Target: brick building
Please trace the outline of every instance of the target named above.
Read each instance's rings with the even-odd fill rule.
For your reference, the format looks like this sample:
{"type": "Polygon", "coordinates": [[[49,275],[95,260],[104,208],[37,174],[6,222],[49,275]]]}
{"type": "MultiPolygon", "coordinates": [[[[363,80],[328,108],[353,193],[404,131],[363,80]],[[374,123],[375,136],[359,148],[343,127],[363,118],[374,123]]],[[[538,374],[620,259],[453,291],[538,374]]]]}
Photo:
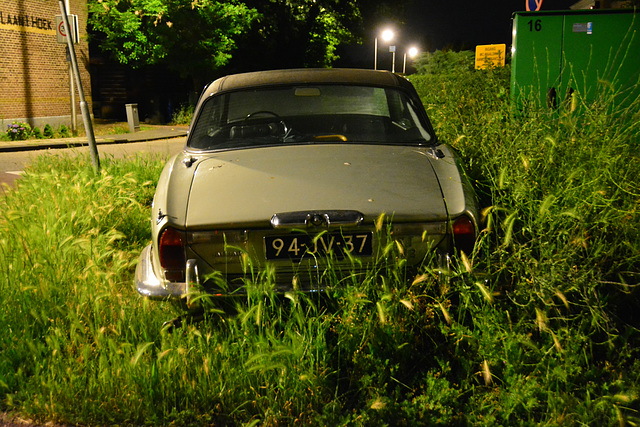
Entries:
{"type": "MultiPolygon", "coordinates": [[[[15,120],[28,122],[33,126],[71,124],[71,117],[69,65],[66,53],[66,45],[57,42],[56,15],[61,15],[59,0],[0,0],[0,119],[3,131],[9,123],[15,120]]],[[[68,0],[69,13],[78,15],[80,41],[75,46],[86,101],[91,109],[91,87],[89,71],[89,49],[86,35],[87,11],[86,0],[68,0]]],[[[76,108],[78,126],[82,124],[81,110],[78,104],[76,108]]],[[[80,103],[76,92],[76,104],[80,103]]]]}

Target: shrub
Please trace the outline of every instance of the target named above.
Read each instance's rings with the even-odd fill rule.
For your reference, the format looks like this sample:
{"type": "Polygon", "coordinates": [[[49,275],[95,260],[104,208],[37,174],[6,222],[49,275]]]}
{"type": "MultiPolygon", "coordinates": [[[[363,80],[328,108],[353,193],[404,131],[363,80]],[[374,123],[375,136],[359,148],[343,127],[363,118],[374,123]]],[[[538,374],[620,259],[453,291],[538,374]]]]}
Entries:
{"type": "Polygon", "coordinates": [[[7,132],[6,132],[10,140],[24,140],[28,139],[32,132],[31,127],[27,123],[21,122],[15,122],[15,120],[12,124],[8,125],[7,132]]]}
{"type": "Polygon", "coordinates": [[[55,133],[51,125],[47,124],[46,124],[44,128],[43,134],[44,138],[49,139],[53,138],[55,137],[55,133]]]}
{"type": "Polygon", "coordinates": [[[67,138],[71,136],[69,131],[68,127],[64,125],[60,125],[60,126],[58,129],[58,134],[59,134],[61,138],[67,138]]]}
{"type": "Polygon", "coordinates": [[[418,74],[448,74],[468,71],[474,69],[474,60],[475,56],[472,51],[462,51],[460,52],[436,50],[434,53],[428,52],[422,54],[416,59],[415,64],[418,74]]]}
{"type": "Polygon", "coordinates": [[[194,110],[194,106],[187,104],[182,104],[178,110],[174,112],[172,119],[172,124],[181,125],[188,125],[192,118],[194,110]]]}
{"type": "Polygon", "coordinates": [[[44,137],[42,133],[42,132],[39,127],[35,127],[34,126],[32,135],[37,139],[43,139],[44,137]]]}

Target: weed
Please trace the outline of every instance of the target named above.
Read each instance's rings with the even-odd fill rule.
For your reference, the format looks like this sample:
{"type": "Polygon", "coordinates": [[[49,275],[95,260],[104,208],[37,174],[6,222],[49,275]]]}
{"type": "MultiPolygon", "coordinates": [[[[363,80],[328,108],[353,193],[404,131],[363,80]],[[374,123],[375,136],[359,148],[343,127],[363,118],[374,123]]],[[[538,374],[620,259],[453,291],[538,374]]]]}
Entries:
{"type": "Polygon", "coordinates": [[[211,300],[203,320],[170,333],[159,326],[179,312],[169,304],[142,299],[131,286],[134,260],[149,239],[148,212],[162,160],[140,158],[124,161],[105,161],[102,172],[95,174],[88,163],[64,158],[41,157],[0,203],[0,408],[33,417],[77,424],[231,425],[240,424],[386,425],[547,424],[637,424],[640,407],[638,291],[640,256],[638,127],[600,110],[571,115],[536,110],[515,118],[509,105],[507,69],[412,77],[442,139],[459,150],[484,206],[484,228],[472,254],[453,259],[449,271],[436,270],[429,259],[417,272],[405,269],[397,246],[391,242],[368,269],[354,263],[353,275],[329,271],[322,278],[333,285],[327,295],[275,294],[270,272],[247,276],[247,294],[225,313],[211,300]]]}

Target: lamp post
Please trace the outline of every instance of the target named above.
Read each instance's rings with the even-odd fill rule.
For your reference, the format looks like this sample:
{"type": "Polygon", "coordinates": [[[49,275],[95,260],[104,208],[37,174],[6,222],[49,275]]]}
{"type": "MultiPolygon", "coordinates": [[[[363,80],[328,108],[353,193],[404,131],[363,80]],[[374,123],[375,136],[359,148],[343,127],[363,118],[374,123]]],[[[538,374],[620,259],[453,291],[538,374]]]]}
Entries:
{"type": "MultiPolygon", "coordinates": [[[[394,35],[393,31],[389,29],[385,29],[381,34],[382,40],[386,42],[388,42],[393,39],[394,35]]],[[[377,64],[378,42],[378,38],[376,35],[374,42],[374,70],[377,70],[377,64]]]]}
{"type": "Polygon", "coordinates": [[[415,47],[411,47],[404,53],[403,68],[403,74],[406,74],[406,68],[407,56],[408,54],[410,58],[414,58],[417,54],[418,53],[418,49],[415,47]]]}

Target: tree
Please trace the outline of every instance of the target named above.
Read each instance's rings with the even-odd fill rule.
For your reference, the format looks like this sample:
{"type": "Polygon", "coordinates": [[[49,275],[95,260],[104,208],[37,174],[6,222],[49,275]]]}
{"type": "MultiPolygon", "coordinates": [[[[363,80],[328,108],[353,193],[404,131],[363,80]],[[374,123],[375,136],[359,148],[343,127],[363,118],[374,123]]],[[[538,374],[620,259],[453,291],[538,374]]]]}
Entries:
{"type": "Polygon", "coordinates": [[[248,30],[258,15],[256,10],[236,1],[194,0],[89,0],[89,25],[102,50],[111,53],[118,62],[136,67],[149,64],[165,64],[185,77],[190,76],[194,82],[194,89],[200,90],[203,79],[209,79],[211,72],[220,68],[227,64],[236,45],[236,39],[248,30]]]}
{"type": "Polygon", "coordinates": [[[242,40],[241,46],[234,56],[231,71],[244,71],[254,69],[270,69],[300,67],[328,67],[337,59],[336,48],[341,44],[354,41],[353,31],[360,24],[361,19],[357,1],[325,0],[245,0],[246,5],[258,11],[259,17],[253,23],[250,34],[242,40]]]}

